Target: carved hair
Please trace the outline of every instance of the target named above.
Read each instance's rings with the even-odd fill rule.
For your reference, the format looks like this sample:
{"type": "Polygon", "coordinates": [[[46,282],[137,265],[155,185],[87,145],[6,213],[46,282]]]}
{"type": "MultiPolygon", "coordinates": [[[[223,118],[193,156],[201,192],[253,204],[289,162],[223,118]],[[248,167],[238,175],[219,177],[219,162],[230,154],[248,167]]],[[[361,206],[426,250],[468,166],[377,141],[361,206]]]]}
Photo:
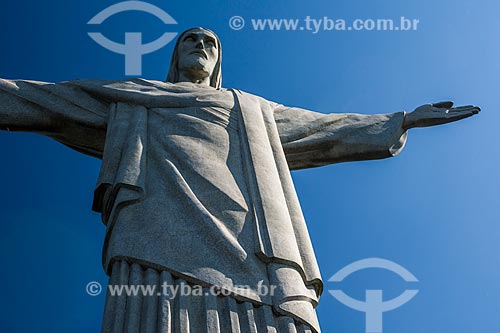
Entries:
{"type": "Polygon", "coordinates": [[[211,30],[206,28],[200,27],[194,27],[196,28],[191,28],[183,32],[179,37],[176,42],[171,59],[170,66],[166,81],[169,82],[174,83],[178,82],[179,78],[178,57],[178,47],[180,42],[187,33],[196,30],[204,30],[209,32],[215,36],[217,42],[218,58],[212,73],[210,77],[210,86],[211,86],[217,89],[221,88],[222,78],[221,62],[222,60],[222,52],[220,40],[218,36],[211,30]]]}

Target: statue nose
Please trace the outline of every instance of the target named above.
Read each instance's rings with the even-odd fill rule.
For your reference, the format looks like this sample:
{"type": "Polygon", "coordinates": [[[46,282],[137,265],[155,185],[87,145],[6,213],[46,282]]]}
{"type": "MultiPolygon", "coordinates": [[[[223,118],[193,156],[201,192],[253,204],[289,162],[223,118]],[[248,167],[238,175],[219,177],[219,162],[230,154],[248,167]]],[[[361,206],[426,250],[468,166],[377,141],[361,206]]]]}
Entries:
{"type": "Polygon", "coordinates": [[[204,49],[204,44],[203,40],[201,40],[197,43],[196,47],[200,49],[204,49]]]}

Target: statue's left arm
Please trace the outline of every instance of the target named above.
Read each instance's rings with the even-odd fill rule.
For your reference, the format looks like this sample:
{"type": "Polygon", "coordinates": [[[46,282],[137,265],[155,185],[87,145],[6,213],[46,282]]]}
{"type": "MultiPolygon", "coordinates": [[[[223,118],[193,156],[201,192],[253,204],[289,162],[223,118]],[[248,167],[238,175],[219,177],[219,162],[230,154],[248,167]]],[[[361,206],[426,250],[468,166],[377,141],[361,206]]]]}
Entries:
{"type": "Polygon", "coordinates": [[[404,147],[407,136],[407,132],[409,128],[432,126],[446,123],[469,117],[481,111],[478,107],[468,106],[453,108],[451,102],[424,105],[409,113],[403,112],[379,115],[357,114],[324,114],[297,108],[289,108],[280,105],[276,107],[274,114],[283,147],[290,169],[301,169],[320,166],[334,163],[385,158],[397,155],[404,147]]]}

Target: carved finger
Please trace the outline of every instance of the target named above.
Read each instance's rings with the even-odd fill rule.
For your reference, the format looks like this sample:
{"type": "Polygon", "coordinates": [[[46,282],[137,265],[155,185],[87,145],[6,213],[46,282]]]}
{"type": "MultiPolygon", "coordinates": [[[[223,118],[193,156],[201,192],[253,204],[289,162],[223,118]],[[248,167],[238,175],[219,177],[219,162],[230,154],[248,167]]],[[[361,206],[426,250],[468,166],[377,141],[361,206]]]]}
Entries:
{"type": "Polygon", "coordinates": [[[448,113],[446,117],[448,121],[454,121],[464,119],[469,117],[472,116],[478,112],[475,112],[471,109],[468,110],[458,111],[453,111],[455,112],[448,113]]]}
{"type": "Polygon", "coordinates": [[[442,101],[444,102],[433,103],[432,106],[436,108],[442,108],[449,109],[453,107],[453,102],[451,101],[442,101]]]}
{"type": "Polygon", "coordinates": [[[471,105],[467,105],[469,106],[463,106],[454,108],[449,110],[450,113],[454,113],[459,112],[469,111],[475,114],[479,113],[481,109],[479,107],[471,105]]]}

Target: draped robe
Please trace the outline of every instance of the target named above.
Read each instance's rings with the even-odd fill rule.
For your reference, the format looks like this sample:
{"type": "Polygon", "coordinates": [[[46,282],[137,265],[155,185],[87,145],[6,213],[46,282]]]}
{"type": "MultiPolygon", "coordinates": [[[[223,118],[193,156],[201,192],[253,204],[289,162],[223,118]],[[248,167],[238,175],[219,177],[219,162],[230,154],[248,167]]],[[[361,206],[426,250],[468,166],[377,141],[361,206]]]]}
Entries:
{"type": "Polygon", "coordinates": [[[139,79],[122,81],[78,80],[53,84],[33,81],[0,80],[0,130],[31,131],[46,135],[80,152],[102,159],[102,165],[94,196],[93,209],[101,213],[107,229],[103,252],[103,266],[108,275],[114,261],[123,259],[172,273],[194,283],[224,288],[238,298],[260,304],[272,305],[276,312],[306,323],[317,332],[321,331],[314,311],[323,288],[313,249],[289,171],[340,162],[384,158],[396,155],[404,146],[407,133],[403,130],[404,112],[382,115],[340,114],[323,114],[298,108],[290,108],[238,90],[220,89],[188,83],[175,84],[139,79]],[[261,285],[277,287],[274,295],[258,293],[261,285]]]}

